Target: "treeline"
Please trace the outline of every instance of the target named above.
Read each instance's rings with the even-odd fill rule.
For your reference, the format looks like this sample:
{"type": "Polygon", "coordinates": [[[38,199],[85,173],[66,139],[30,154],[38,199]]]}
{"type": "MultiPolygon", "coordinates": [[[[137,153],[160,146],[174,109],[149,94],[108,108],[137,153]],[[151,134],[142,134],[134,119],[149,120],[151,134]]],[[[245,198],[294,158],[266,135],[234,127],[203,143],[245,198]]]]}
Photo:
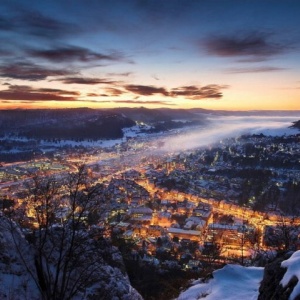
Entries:
{"type": "Polygon", "coordinates": [[[203,124],[202,121],[186,121],[188,122],[175,121],[169,120],[171,121],[156,122],[152,124],[152,128],[150,130],[146,130],[144,131],[153,133],[169,131],[169,130],[182,128],[190,126],[194,126],[203,124]]]}
{"type": "Polygon", "coordinates": [[[293,122],[293,125],[290,127],[300,129],[300,120],[293,122]]]}
{"type": "Polygon", "coordinates": [[[28,151],[16,152],[10,152],[0,153],[0,161],[8,163],[18,161],[27,161],[31,160],[36,157],[37,153],[29,150],[28,151]]]}
{"type": "Polygon", "coordinates": [[[75,109],[71,110],[52,110],[0,111],[0,115],[1,119],[0,124],[0,133],[2,136],[9,135],[37,139],[90,139],[94,140],[103,139],[114,139],[123,137],[122,129],[128,127],[134,126],[135,122],[123,115],[114,113],[107,111],[103,111],[87,109],[75,109]]]}
{"type": "Polygon", "coordinates": [[[20,135],[28,138],[43,139],[89,139],[93,140],[104,139],[114,139],[123,137],[123,128],[132,126],[136,123],[131,120],[123,117],[113,115],[115,116],[106,116],[102,118],[98,118],[94,121],[87,121],[78,123],[74,120],[74,124],[64,124],[64,122],[58,124],[47,126],[31,128],[30,130],[25,130],[20,132],[20,135]]]}

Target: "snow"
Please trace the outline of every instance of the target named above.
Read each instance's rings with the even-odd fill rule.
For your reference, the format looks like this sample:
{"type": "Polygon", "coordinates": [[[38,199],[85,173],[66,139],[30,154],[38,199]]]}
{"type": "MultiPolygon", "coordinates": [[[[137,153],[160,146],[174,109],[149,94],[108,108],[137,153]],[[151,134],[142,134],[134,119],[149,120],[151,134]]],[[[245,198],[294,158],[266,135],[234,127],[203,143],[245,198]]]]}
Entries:
{"type": "Polygon", "coordinates": [[[22,250],[22,257],[26,262],[28,268],[32,270],[34,267],[34,259],[32,251],[27,243],[18,227],[14,223],[9,221],[0,212],[0,299],[12,299],[16,300],[29,299],[35,300],[39,299],[37,289],[33,278],[31,277],[23,263],[18,251],[22,250]]]}
{"type": "MultiPolygon", "coordinates": [[[[10,299],[17,300],[22,300],[27,299],[34,300],[38,300],[42,299],[36,283],[37,281],[36,270],[34,262],[34,251],[27,242],[19,227],[0,213],[0,300],[6,300],[10,299]]],[[[72,297],[73,300],[94,299],[142,300],[140,294],[131,286],[127,275],[119,269],[124,267],[121,254],[116,247],[107,246],[96,251],[92,250],[97,244],[93,244],[92,241],[88,241],[83,247],[89,254],[93,251],[96,258],[93,265],[89,265],[90,258],[86,256],[87,262],[87,267],[91,267],[90,279],[90,285],[86,286],[84,290],[78,291],[76,295],[72,297]],[[97,266],[95,270],[95,263],[97,266]]],[[[53,261],[57,259],[58,255],[57,251],[50,247],[53,261]]],[[[70,280],[77,279],[78,272],[83,269],[77,269],[71,275],[70,280]]],[[[55,265],[50,262],[48,271],[53,272],[55,265]]]]}
{"type": "Polygon", "coordinates": [[[243,299],[248,300],[257,299],[259,293],[258,291],[260,283],[263,277],[264,268],[256,267],[244,267],[237,265],[231,265],[229,264],[219,270],[213,272],[213,278],[206,283],[198,283],[181,293],[178,300],[196,300],[200,299],[211,300],[239,300],[243,299]]]}
{"type": "MultiPolygon", "coordinates": [[[[287,270],[282,279],[280,283],[285,288],[293,277],[297,277],[299,281],[300,277],[300,251],[296,251],[290,258],[286,260],[281,263],[281,267],[286,268],[287,268],[287,270]]],[[[291,294],[289,298],[291,300],[295,299],[297,297],[296,296],[300,294],[300,282],[298,281],[291,294]]]]}

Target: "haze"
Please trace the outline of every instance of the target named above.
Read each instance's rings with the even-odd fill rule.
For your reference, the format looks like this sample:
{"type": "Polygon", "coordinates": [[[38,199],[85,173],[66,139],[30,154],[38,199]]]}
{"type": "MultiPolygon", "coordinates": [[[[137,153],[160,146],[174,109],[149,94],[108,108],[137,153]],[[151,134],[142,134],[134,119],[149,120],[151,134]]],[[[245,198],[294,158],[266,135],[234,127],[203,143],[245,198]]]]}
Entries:
{"type": "Polygon", "coordinates": [[[202,129],[186,130],[182,133],[176,135],[162,140],[165,142],[162,150],[167,152],[174,151],[174,152],[186,150],[190,150],[201,147],[208,146],[223,139],[233,137],[237,137],[243,134],[258,134],[263,133],[264,135],[277,136],[300,133],[297,129],[288,128],[292,125],[293,121],[300,119],[300,111],[297,117],[297,113],[293,116],[278,116],[274,117],[262,116],[214,116],[207,119],[211,122],[206,128],[206,126],[202,129]]]}

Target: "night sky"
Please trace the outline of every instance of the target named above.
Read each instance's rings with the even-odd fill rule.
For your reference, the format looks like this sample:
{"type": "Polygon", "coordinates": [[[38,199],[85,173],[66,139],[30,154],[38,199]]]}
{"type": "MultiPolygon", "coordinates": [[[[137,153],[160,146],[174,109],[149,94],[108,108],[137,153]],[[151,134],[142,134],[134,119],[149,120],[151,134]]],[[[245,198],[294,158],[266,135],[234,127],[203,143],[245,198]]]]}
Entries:
{"type": "Polygon", "coordinates": [[[102,108],[115,107],[155,107],[185,108],[200,107],[210,109],[246,110],[275,109],[293,110],[300,109],[300,1],[246,0],[232,1],[194,0],[119,0],[100,1],[86,0],[32,0],[28,1],[2,0],[0,4],[0,108],[43,108],[86,107],[102,108]]]}

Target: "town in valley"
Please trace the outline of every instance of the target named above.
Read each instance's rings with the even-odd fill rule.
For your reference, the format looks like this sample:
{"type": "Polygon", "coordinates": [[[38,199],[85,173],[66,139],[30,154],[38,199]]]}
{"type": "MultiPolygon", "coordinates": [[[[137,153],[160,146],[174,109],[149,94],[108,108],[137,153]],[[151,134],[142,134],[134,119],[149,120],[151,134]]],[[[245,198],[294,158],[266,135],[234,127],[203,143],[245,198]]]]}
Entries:
{"type": "Polygon", "coordinates": [[[85,210],[80,221],[82,228],[96,233],[95,238],[106,238],[121,249],[127,262],[134,262],[160,270],[168,271],[177,270],[191,274],[196,278],[203,272],[217,268],[225,263],[238,263],[244,265],[250,265],[259,260],[263,264],[274,256],[276,251],[292,249],[297,250],[300,246],[300,135],[269,136],[262,134],[245,134],[220,140],[212,144],[184,151],[162,152],[165,141],[162,136],[143,137],[132,137],[108,147],[73,147],[71,152],[63,148],[52,156],[40,155],[29,161],[2,163],[0,169],[1,200],[0,205],[3,214],[10,215],[20,224],[25,235],[29,236],[39,225],[32,196],[28,191],[33,184],[33,177],[37,175],[44,180],[51,179],[60,185],[56,196],[59,200],[52,225],[59,228],[66,218],[70,210],[68,202],[63,200],[67,193],[67,184],[65,180],[69,173],[76,172],[83,164],[89,185],[97,187],[98,193],[89,209],[85,210]]]}

